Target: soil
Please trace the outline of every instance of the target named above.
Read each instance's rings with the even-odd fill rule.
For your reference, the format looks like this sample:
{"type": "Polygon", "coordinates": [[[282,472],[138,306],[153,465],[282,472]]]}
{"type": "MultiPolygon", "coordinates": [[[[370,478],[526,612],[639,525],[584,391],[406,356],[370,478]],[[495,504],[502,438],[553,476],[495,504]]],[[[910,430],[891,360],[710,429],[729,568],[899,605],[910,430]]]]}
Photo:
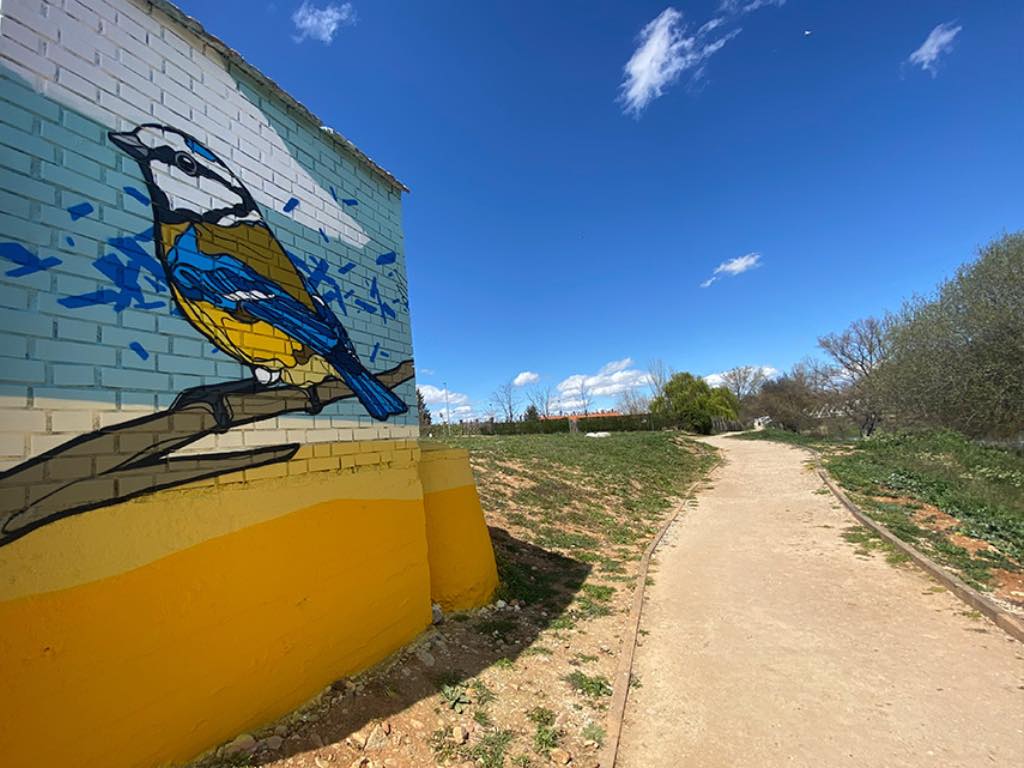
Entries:
{"type": "Polygon", "coordinates": [[[842,533],[855,523],[806,466],[804,452],[782,445],[717,437],[708,440],[725,453],[727,463],[712,475],[713,486],[671,527],[656,555],[657,575],[647,595],[636,667],[644,686],[630,693],[618,766],[632,768],[687,765],[729,768],[787,766],[923,767],[1024,766],[1024,647],[966,606],[914,566],[892,566],[881,553],[860,557],[842,533]]]}

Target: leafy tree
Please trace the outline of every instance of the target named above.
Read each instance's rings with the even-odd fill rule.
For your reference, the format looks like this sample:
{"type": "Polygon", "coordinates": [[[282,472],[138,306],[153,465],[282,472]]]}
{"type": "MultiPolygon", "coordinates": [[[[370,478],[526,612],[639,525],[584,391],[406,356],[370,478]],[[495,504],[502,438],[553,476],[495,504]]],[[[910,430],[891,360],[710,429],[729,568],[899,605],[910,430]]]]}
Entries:
{"type": "Polygon", "coordinates": [[[917,298],[907,303],[895,318],[887,338],[888,356],[876,373],[888,407],[905,423],[952,428],[974,437],[1014,438],[1024,434],[1024,231],[1002,237],[983,248],[976,260],[959,268],[953,278],[940,285],[933,298],[917,298]]]}
{"type": "Polygon", "coordinates": [[[417,387],[417,402],[419,422],[419,426],[422,427],[429,426],[432,422],[432,417],[429,409],[419,389],[417,387]]]}
{"type": "Polygon", "coordinates": [[[540,422],[540,413],[535,405],[532,403],[525,408],[523,415],[523,421],[530,422],[540,422]]]}
{"type": "Polygon", "coordinates": [[[663,388],[663,394],[652,400],[652,411],[656,412],[683,428],[703,434],[711,434],[717,420],[723,421],[737,418],[739,405],[735,396],[727,389],[723,387],[712,388],[705,380],[688,373],[676,373],[669,378],[663,388]]]}

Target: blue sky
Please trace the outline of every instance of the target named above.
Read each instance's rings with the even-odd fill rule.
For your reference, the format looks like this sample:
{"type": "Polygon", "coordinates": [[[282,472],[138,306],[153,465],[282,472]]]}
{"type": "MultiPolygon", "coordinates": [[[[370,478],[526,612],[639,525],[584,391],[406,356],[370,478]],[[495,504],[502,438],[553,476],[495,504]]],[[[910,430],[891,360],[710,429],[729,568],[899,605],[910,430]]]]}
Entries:
{"type": "Polygon", "coordinates": [[[706,376],[745,363],[785,369],[815,349],[816,337],[931,289],[987,241],[1024,224],[1024,4],[1005,2],[753,0],[664,3],[638,2],[334,2],[184,2],[180,6],[413,189],[405,202],[405,233],[418,381],[438,409],[445,381],[456,417],[486,412],[494,388],[522,372],[536,373],[536,386],[553,386],[570,408],[575,376],[586,376],[591,390],[609,393],[594,405],[611,405],[618,389],[642,383],[647,360],[660,358],[673,367],[706,376]]]}

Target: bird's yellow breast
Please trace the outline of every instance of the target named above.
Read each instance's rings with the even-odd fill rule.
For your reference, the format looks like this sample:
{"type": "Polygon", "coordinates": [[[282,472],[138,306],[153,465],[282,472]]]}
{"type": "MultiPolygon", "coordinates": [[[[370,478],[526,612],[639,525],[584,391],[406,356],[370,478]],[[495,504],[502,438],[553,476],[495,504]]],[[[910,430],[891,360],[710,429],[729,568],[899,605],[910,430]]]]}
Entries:
{"type": "Polygon", "coordinates": [[[283,382],[297,386],[307,386],[321,382],[328,376],[338,376],[331,365],[320,356],[312,352],[304,345],[263,320],[241,321],[208,302],[189,300],[172,286],[174,299],[192,325],[202,332],[220,350],[243,363],[273,371],[280,371],[283,382]]]}

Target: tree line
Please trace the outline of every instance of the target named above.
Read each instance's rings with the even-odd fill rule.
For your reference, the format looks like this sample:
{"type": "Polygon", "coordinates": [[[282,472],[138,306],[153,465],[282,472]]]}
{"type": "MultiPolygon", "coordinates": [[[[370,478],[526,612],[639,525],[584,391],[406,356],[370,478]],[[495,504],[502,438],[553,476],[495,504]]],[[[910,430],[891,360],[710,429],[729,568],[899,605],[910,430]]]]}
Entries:
{"type": "MultiPolygon", "coordinates": [[[[1001,237],[979,250],[977,258],[963,265],[929,295],[912,297],[896,311],[856,320],[843,330],[820,337],[817,344],[824,357],[804,359],[781,377],[755,382],[742,393],[733,388],[741,403],[741,415],[748,419],[763,415],[785,429],[804,432],[854,429],[862,436],[870,436],[881,423],[894,428],[942,428],[955,430],[974,438],[1017,441],[1024,437],[1024,231],[1001,237]]],[[[728,374],[733,381],[744,380],[743,368],[728,374]]]]}

